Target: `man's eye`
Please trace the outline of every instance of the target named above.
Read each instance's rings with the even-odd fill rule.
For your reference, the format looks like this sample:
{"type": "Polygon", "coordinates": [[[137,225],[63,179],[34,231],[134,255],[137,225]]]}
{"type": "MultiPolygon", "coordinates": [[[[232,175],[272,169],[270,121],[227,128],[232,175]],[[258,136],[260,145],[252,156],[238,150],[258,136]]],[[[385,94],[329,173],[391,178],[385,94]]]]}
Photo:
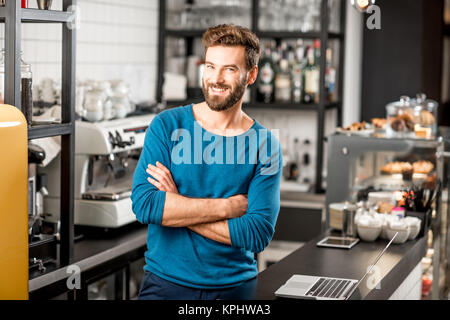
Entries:
{"type": "Polygon", "coordinates": [[[211,65],[207,65],[206,68],[209,69],[213,69],[213,66],[211,65]]]}
{"type": "Polygon", "coordinates": [[[226,68],[226,70],[231,72],[235,70],[234,68],[226,68]]]}

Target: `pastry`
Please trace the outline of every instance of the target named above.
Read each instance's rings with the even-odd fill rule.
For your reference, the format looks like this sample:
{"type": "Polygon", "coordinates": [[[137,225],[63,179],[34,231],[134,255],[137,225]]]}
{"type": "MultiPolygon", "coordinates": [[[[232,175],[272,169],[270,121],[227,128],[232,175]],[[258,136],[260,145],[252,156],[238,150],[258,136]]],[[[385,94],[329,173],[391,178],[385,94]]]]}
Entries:
{"type": "Polygon", "coordinates": [[[383,173],[392,174],[397,174],[411,171],[412,169],[412,167],[410,163],[408,162],[392,162],[385,165],[381,168],[381,170],[383,173]]]}
{"type": "Polygon", "coordinates": [[[435,123],[435,119],[434,115],[430,112],[426,110],[422,110],[420,114],[420,124],[423,126],[430,126],[434,124],[435,123]]]}
{"type": "Polygon", "coordinates": [[[378,207],[377,212],[380,213],[388,213],[390,214],[395,206],[395,205],[389,202],[380,202],[379,204],[378,202],[378,207]]]}
{"type": "Polygon", "coordinates": [[[350,126],[342,128],[343,130],[348,131],[358,131],[365,130],[366,128],[366,122],[364,121],[360,122],[355,122],[350,125],[350,126]]]}
{"type": "Polygon", "coordinates": [[[372,119],[371,120],[372,124],[377,128],[384,129],[386,126],[386,122],[387,122],[386,118],[374,118],[372,119]]]}
{"type": "Polygon", "coordinates": [[[416,173],[429,174],[434,168],[434,164],[429,161],[417,161],[412,164],[414,173],[416,173]]]}

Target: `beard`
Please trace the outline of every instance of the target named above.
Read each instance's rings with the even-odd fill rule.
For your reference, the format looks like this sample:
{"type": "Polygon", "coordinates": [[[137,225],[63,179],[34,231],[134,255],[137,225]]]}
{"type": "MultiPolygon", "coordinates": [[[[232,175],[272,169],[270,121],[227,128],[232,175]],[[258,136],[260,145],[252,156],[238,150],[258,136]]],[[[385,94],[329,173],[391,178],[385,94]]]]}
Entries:
{"type": "Polygon", "coordinates": [[[237,81],[234,90],[232,90],[231,86],[218,84],[208,83],[202,82],[202,90],[207,104],[211,110],[216,111],[224,111],[229,109],[235,105],[243,96],[245,92],[247,79],[243,79],[242,81],[237,81]],[[215,96],[209,96],[209,88],[214,87],[221,89],[225,89],[230,92],[227,97],[215,96]]]}

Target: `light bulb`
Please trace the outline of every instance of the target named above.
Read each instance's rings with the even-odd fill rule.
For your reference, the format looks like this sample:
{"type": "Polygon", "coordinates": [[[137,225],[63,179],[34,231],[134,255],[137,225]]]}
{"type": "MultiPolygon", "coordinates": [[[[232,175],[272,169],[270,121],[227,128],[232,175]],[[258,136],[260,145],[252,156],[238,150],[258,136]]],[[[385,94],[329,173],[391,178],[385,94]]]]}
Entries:
{"type": "Polygon", "coordinates": [[[359,11],[361,12],[365,12],[368,8],[369,6],[374,4],[375,2],[375,0],[351,0],[351,4],[359,11]]]}

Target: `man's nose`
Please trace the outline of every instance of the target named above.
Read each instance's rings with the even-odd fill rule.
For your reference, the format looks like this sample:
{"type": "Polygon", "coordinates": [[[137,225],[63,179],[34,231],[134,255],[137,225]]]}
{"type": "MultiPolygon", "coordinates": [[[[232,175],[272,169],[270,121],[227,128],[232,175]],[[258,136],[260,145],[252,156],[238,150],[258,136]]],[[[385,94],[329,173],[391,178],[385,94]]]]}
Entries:
{"type": "Polygon", "coordinates": [[[223,73],[220,69],[218,70],[214,70],[214,71],[210,78],[211,82],[219,84],[225,82],[223,73]]]}

